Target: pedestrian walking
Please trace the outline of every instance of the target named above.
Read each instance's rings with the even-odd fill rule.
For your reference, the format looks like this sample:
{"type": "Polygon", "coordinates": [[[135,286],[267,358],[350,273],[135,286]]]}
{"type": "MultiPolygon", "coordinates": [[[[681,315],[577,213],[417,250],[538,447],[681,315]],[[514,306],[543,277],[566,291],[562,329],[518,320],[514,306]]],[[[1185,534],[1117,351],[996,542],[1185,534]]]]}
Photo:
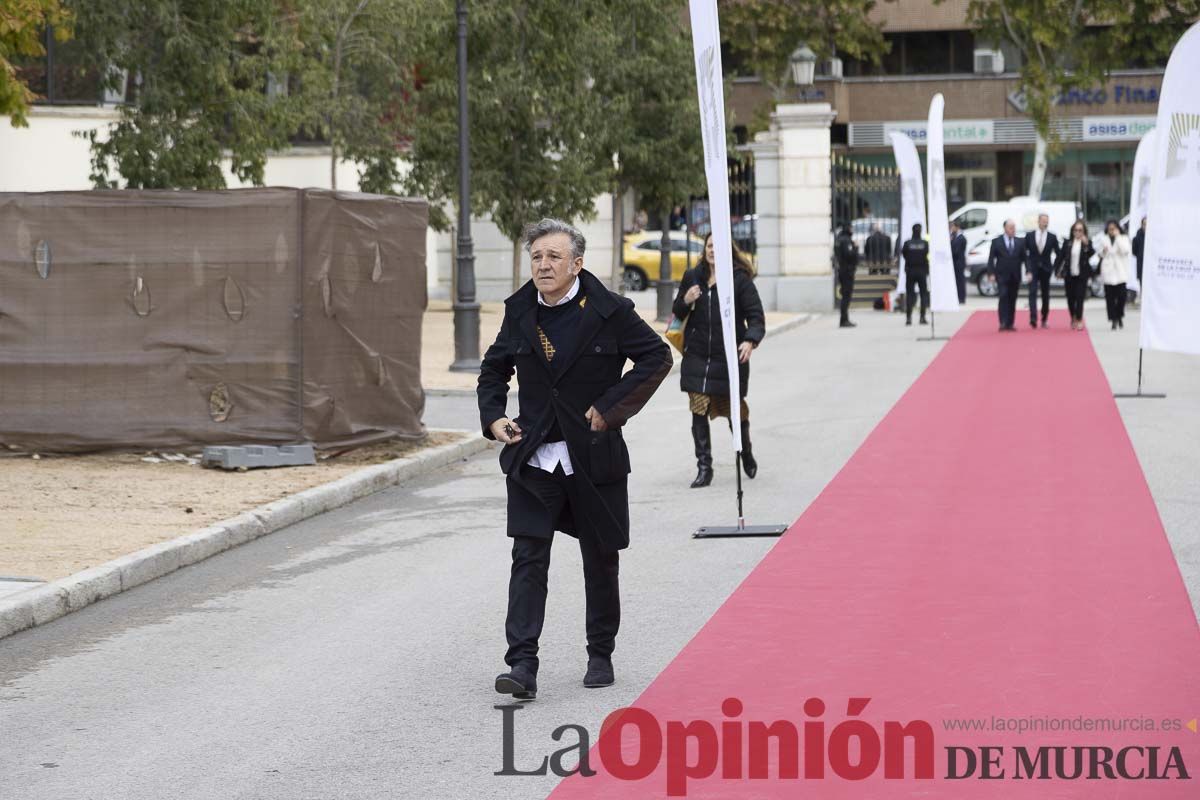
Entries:
{"type": "Polygon", "coordinates": [[[1038,217],[1038,226],[1036,230],[1028,232],[1025,237],[1025,248],[1027,255],[1027,268],[1029,275],[1029,287],[1028,291],[1030,318],[1030,327],[1035,329],[1039,326],[1037,312],[1039,288],[1041,292],[1041,321],[1043,329],[1048,323],[1050,296],[1050,282],[1060,247],[1057,236],[1048,230],[1049,216],[1042,212],[1038,217]]]}
{"type": "Polygon", "coordinates": [[[1055,268],[1056,273],[1064,280],[1065,290],[1072,330],[1084,330],[1083,307],[1093,273],[1090,261],[1095,252],[1089,239],[1086,226],[1083,220],[1077,220],[1072,226],[1069,241],[1060,248],[1055,268]]]}
{"type": "Polygon", "coordinates": [[[966,260],[967,242],[966,238],[962,233],[957,221],[951,221],[949,225],[951,245],[951,253],[959,305],[966,304],[966,260]]]}
{"type": "Polygon", "coordinates": [[[912,227],[912,238],[905,242],[901,250],[905,268],[905,301],[906,325],[911,326],[913,309],[917,288],[920,294],[920,312],[919,323],[923,325],[928,324],[926,316],[930,300],[928,284],[929,266],[929,246],[922,236],[922,226],[915,223],[912,227]]]}
{"type": "MultiPolygon", "coordinates": [[[[687,393],[692,417],[692,433],[698,471],[691,488],[709,486],[713,478],[712,443],[709,420],[724,416],[731,421],[730,388],[716,280],[714,247],[711,232],[705,240],[703,257],[695,268],[684,272],[672,310],[678,320],[686,318],[681,375],[681,390],[687,393]]],[[[734,284],[734,326],[739,362],[742,453],[742,467],[747,477],[753,479],[757,473],[757,463],[752,451],[747,398],[751,355],[765,335],[765,318],[761,301],[754,283],[754,269],[749,259],[733,244],[734,284]]]]}
{"type": "Polygon", "coordinates": [[[1026,260],[1025,241],[1016,236],[1015,221],[1009,219],[1004,222],[1004,233],[992,240],[987,267],[988,271],[995,275],[999,290],[998,306],[999,328],[1001,332],[1015,331],[1015,311],[1022,278],[1022,269],[1026,260]]]}
{"type": "Polygon", "coordinates": [[[840,328],[852,328],[857,326],[849,318],[849,309],[852,298],[859,255],[848,224],[843,224],[835,240],[835,256],[840,298],[840,328]]]}
{"type": "Polygon", "coordinates": [[[499,334],[482,359],[477,391],[483,436],[504,443],[499,459],[507,484],[507,531],[512,543],[506,634],[508,671],[496,677],[495,690],[519,700],[531,700],[537,695],[538,644],[544,621],[551,547],[555,530],[576,537],[581,550],[586,601],[587,666],[582,685],[591,689],[615,682],[612,658],[620,621],[619,552],[629,545],[629,512],[627,484],[630,462],[622,427],[643,407],[670,371],[672,360],[668,346],[638,315],[631,300],[611,292],[584,265],[585,238],[573,225],[546,218],[526,228],[522,240],[530,255],[532,279],[507,299],[499,334]],[[507,395],[514,370],[518,379],[518,415],[508,418],[507,395]],[[634,366],[622,376],[627,358],[634,366]]]}
{"type": "Polygon", "coordinates": [[[1109,220],[1106,224],[1106,233],[1101,236],[1098,251],[1101,260],[1100,267],[1101,278],[1104,284],[1107,313],[1113,330],[1122,328],[1127,294],[1127,282],[1129,274],[1129,259],[1132,252],[1132,245],[1128,236],[1121,232],[1119,224],[1116,220],[1109,220]]]}
{"type": "Polygon", "coordinates": [[[1139,287],[1142,281],[1143,269],[1144,249],[1147,221],[1147,217],[1142,217],[1139,228],[1132,241],[1132,251],[1136,261],[1136,275],[1139,287]]]}

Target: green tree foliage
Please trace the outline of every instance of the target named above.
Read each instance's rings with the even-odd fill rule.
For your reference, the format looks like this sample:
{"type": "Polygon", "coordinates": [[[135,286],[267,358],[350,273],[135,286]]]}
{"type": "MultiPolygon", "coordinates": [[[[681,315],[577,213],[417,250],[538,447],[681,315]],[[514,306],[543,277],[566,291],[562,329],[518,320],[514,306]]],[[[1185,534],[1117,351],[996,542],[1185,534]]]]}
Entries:
{"type": "Polygon", "coordinates": [[[682,25],[687,4],[678,0],[614,0],[609,4],[608,45],[597,50],[605,55],[606,64],[596,66],[596,92],[605,99],[607,115],[606,150],[616,154],[616,180],[620,191],[635,189],[645,207],[669,212],[671,206],[704,189],[703,154],[690,32],[682,25]]]}
{"type": "MultiPolygon", "coordinates": [[[[604,97],[607,111],[606,150],[615,154],[614,184],[617,196],[634,189],[642,207],[655,209],[665,222],[672,207],[705,190],[703,153],[690,31],[685,27],[686,3],[681,0],[613,0],[607,5],[608,17],[594,35],[599,46],[591,54],[600,61],[592,68],[597,77],[595,91],[604,97]]],[[[669,249],[663,248],[660,272],[670,278],[669,249]]]]}
{"type": "Polygon", "coordinates": [[[1059,143],[1052,123],[1055,99],[1061,92],[1093,86],[1106,78],[1112,70],[1142,63],[1154,63],[1164,58],[1190,24],[1200,15],[1200,0],[1072,0],[971,0],[968,6],[968,21],[978,28],[978,36],[1010,43],[1021,54],[1020,85],[1026,96],[1027,111],[1041,137],[1055,145],[1059,143]]]}
{"type": "Polygon", "coordinates": [[[869,15],[876,4],[875,0],[722,0],[719,7],[722,35],[732,49],[744,57],[747,64],[773,92],[776,102],[783,100],[790,80],[790,54],[804,43],[821,59],[845,55],[876,63],[890,48],[883,37],[880,25],[870,20],[869,15]]]}
{"type": "Polygon", "coordinates": [[[221,188],[226,184],[221,169],[223,156],[229,155],[234,176],[260,185],[268,151],[287,146],[294,119],[287,99],[266,92],[270,75],[284,75],[282,59],[295,33],[286,23],[275,0],[104,0],[71,0],[78,22],[78,36],[106,74],[110,87],[129,80],[131,102],[121,107],[119,120],[106,132],[89,132],[92,154],[92,180],[97,187],[116,186],[118,175],[129,188],[221,188]]]}
{"type": "MultiPolygon", "coordinates": [[[[587,70],[592,58],[584,55],[597,45],[590,34],[604,17],[600,2],[555,3],[514,1],[470,4],[468,97],[469,101],[472,208],[474,214],[488,214],[513,245],[514,287],[522,281],[518,243],[523,224],[547,215],[567,219],[594,218],[594,198],[609,188],[612,154],[605,149],[606,102],[594,86],[595,76],[587,70]]],[[[456,22],[453,1],[436,0],[425,18],[418,58],[421,82],[412,132],[411,168],[405,187],[438,203],[456,201],[458,181],[456,22]]]]}
{"type": "Polygon", "coordinates": [[[13,127],[22,127],[28,125],[26,117],[29,105],[35,98],[29,89],[20,79],[11,60],[14,56],[36,57],[45,55],[43,36],[46,26],[53,26],[56,38],[63,40],[69,38],[71,17],[58,0],[3,0],[0,4],[0,115],[10,116],[13,127]]]}
{"type": "Polygon", "coordinates": [[[296,102],[301,128],[308,136],[331,142],[331,186],[336,187],[336,164],[343,158],[362,164],[360,189],[378,193],[393,193],[400,178],[396,158],[411,123],[411,102],[415,76],[407,41],[410,30],[427,11],[428,4],[419,0],[302,0],[296,4],[296,44],[289,67],[297,93],[296,102]]]}

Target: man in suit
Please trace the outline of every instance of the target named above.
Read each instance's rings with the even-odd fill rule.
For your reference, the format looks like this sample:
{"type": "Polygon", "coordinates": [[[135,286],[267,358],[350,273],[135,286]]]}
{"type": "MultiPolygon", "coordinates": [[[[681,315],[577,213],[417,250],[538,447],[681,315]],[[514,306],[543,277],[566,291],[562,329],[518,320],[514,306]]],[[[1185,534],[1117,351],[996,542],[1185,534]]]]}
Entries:
{"type": "Polygon", "coordinates": [[[955,277],[959,305],[966,303],[966,258],[967,242],[966,237],[962,234],[957,221],[952,221],[949,226],[952,261],[955,277]]]}
{"type": "Polygon", "coordinates": [[[996,277],[999,289],[998,315],[999,319],[999,331],[1015,331],[1015,310],[1022,277],[1022,266],[1026,259],[1024,239],[1020,239],[1016,236],[1014,220],[1009,219],[1004,222],[1004,233],[992,240],[987,267],[996,277]]]}
{"type": "Polygon", "coordinates": [[[1041,290],[1041,320],[1043,328],[1047,326],[1050,294],[1049,289],[1053,268],[1060,250],[1060,244],[1055,234],[1048,231],[1049,216],[1043,212],[1038,218],[1038,230],[1028,232],[1025,237],[1025,247],[1029,277],[1029,287],[1030,327],[1036,329],[1038,325],[1037,312],[1038,291],[1041,290]]]}
{"type": "Polygon", "coordinates": [[[882,231],[879,223],[873,223],[871,233],[865,241],[864,246],[864,254],[870,274],[883,273],[890,271],[892,256],[893,244],[890,236],[882,231]]]}
{"type": "Polygon", "coordinates": [[[926,316],[930,298],[928,285],[929,265],[929,246],[922,236],[922,226],[915,223],[912,227],[912,238],[904,243],[901,249],[901,254],[904,260],[906,305],[906,325],[912,325],[912,314],[917,288],[920,292],[920,324],[927,324],[926,316]]]}
{"type": "Polygon", "coordinates": [[[628,475],[631,463],[621,428],[645,405],[671,369],[672,359],[667,343],[640,318],[630,300],[613,293],[583,267],[585,239],[577,229],[559,220],[547,219],[527,227],[522,238],[530,256],[532,279],[507,299],[499,335],[483,357],[477,391],[483,435],[504,443],[499,462],[507,478],[507,531],[512,540],[512,561],[508,594],[506,672],[496,677],[495,690],[519,700],[533,699],[537,694],[538,643],[544,620],[551,546],[555,530],[577,537],[582,556],[586,601],[587,669],[582,683],[589,688],[608,686],[615,681],[611,658],[620,621],[618,553],[629,545],[628,475]],[[515,370],[518,378],[518,415],[507,417],[508,384],[515,370]],[[627,374],[621,375],[627,358],[635,363],[627,374]]]}

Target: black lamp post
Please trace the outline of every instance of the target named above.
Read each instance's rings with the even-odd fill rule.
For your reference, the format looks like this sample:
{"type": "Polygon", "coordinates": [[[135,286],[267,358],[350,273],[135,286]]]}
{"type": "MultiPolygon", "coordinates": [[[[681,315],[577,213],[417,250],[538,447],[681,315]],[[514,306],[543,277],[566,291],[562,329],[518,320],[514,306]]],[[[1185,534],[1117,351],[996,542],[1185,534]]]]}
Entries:
{"type": "Polygon", "coordinates": [[[450,366],[450,371],[473,372],[480,368],[480,306],[476,299],[473,246],[470,228],[470,169],[467,80],[467,10],[465,0],[457,0],[457,54],[459,110],[459,221],[457,235],[456,292],[453,304],[455,349],[455,360],[450,366]]]}

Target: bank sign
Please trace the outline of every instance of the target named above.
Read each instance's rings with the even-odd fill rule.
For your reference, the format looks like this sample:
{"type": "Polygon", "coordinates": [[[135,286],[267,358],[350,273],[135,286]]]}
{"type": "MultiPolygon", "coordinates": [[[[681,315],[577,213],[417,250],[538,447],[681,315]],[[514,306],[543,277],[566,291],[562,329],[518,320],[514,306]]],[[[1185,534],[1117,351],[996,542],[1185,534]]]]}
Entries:
{"type": "MultiPolygon", "coordinates": [[[[990,144],[994,143],[994,120],[977,119],[975,120],[946,120],[943,124],[944,144],[948,146],[990,144]]],[[[928,126],[926,121],[903,121],[901,122],[884,122],[883,127],[883,140],[888,141],[890,132],[895,131],[905,133],[919,146],[926,145],[928,140],[928,126]]]]}
{"type": "Polygon", "coordinates": [[[1155,127],[1156,120],[1154,116],[1099,116],[1082,118],[1082,141],[1138,141],[1151,129],[1155,127]]]}

